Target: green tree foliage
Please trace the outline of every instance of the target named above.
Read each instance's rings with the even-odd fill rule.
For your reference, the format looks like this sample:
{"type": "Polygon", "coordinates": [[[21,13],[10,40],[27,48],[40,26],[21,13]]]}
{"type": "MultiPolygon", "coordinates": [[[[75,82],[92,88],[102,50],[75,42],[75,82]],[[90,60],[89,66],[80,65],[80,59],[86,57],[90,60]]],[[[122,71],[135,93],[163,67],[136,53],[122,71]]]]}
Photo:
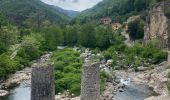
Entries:
{"type": "Polygon", "coordinates": [[[79,44],[86,47],[91,47],[91,48],[95,47],[95,40],[96,42],[95,35],[95,30],[93,25],[91,24],[87,24],[83,26],[80,31],[79,38],[79,44]]]}
{"type": "Polygon", "coordinates": [[[44,49],[47,50],[54,50],[58,47],[57,46],[62,44],[63,42],[63,37],[64,39],[63,34],[61,28],[55,25],[50,25],[50,26],[45,28],[43,31],[43,37],[45,38],[44,49]]]}
{"type": "Polygon", "coordinates": [[[59,11],[55,8],[42,2],[39,0],[29,0],[29,3],[28,0],[1,0],[0,7],[0,12],[5,15],[8,16],[9,20],[22,27],[24,23],[24,21],[30,17],[30,16],[35,14],[37,13],[41,13],[41,16],[45,16],[45,19],[50,21],[51,22],[59,24],[67,23],[69,19],[70,18],[63,13],[59,11]]]}
{"type": "Polygon", "coordinates": [[[143,20],[142,19],[138,19],[129,23],[128,24],[128,32],[132,40],[137,39],[142,39],[144,35],[144,24],[145,24],[143,20]]]}
{"type": "Polygon", "coordinates": [[[70,46],[77,44],[78,42],[78,37],[80,30],[80,26],[78,25],[74,25],[72,26],[66,26],[66,28],[64,30],[64,45],[72,45],[70,46]]]}
{"type": "Polygon", "coordinates": [[[7,51],[7,47],[5,46],[6,45],[0,42],[0,54],[1,54],[7,51]]]}
{"type": "Polygon", "coordinates": [[[5,16],[0,13],[0,30],[1,28],[1,27],[7,25],[8,22],[5,16]]]}
{"type": "Polygon", "coordinates": [[[17,27],[10,25],[6,26],[3,26],[0,31],[0,42],[1,44],[7,46],[5,47],[9,47],[11,45],[18,43],[18,41],[20,34],[17,28],[17,27]]]}
{"type": "Polygon", "coordinates": [[[39,59],[37,58],[41,55],[42,51],[39,49],[41,48],[44,41],[44,39],[40,33],[31,33],[30,35],[26,36],[23,37],[23,41],[21,42],[21,46],[18,52],[18,57],[20,58],[20,62],[24,65],[26,65],[31,61],[37,59],[39,59]]]}
{"type": "Polygon", "coordinates": [[[0,56],[0,78],[6,77],[7,75],[13,73],[17,70],[18,70],[19,66],[19,62],[15,60],[9,58],[11,57],[7,56],[9,55],[3,54],[1,55],[0,56]]]}
{"type": "Polygon", "coordinates": [[[134,9],[135,7],[137,11],[145,10],[147,5],[148,4],[146,4],[148,0],[135,0],[134,3],[134,9]]]}
{"type": "Polygon", "coordinates": [[[149,7],[157,2],[158,2],[163,0],[103,0],[103,1],[97,4],[97,5],[90,9],[83,11],[79,16],[72,20],[72,23],[87,23],[100,20],[100,19],[104,17],[108,17],[108,16],[112,18],[114,22],[122,22],[126,21],[128,17],[139,14],[144,11],[145,11],[150,8],[149,7]]]}
{"type": "Polygon", "coordinates": [[[97,27],[96,30],[96,46],[100,48],[106,49],[107,48],[111,45],[110,38],[112,34],[112,29],[111,29],[107,27],[104,27],[100,26],[102,27],[97,27]]]}

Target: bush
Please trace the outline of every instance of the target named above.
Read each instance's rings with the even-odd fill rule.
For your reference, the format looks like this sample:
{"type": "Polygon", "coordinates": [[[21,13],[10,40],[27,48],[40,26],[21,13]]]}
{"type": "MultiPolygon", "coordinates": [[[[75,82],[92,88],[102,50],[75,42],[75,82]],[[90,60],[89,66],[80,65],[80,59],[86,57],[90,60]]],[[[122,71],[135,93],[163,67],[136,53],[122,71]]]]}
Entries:
{"type": "Polygon", "coordinates": [[[110,77],[109,76],[106,72],[102,71],[101,73],[100,71],[100,90],[103,91],[104,91],[106,85],[105,84],[106,80],[110,77]]]}
{"type": "Polygon", "coordinates": [[[24,35],[23,40],[21,44],[21,47],[18,52],[18,56],[25,60],[26,62],[27,60],[30,61],[37,59],[42,53],[42,51],[40,49],[42,45],[44,40],[40,33],[32,33],[31,35],[25,36],[24,35]]]}
{"type": "Polygon", "coordinates": [[[19,70],[19,62],[13,59],[9,59],[11,58],[7,55],[5,54],[1,54],[3,55],[0,55],[0,78],[6,77],[8,75],[15,72],[18,68],[19,70]]]}
{"type": "Polygon", "coordinates": [[[103,54],[106,60],[110,59],[114,59],[112,60],[114,61],[112,65],[113,67],[116,66],[121,67],[134,65],[132,66],[136,69],[138,69],[136,68],[140,66],[145,62],[149,63],[148,62],[148,60],[150,64],[156,64],[161,63],[161,62],[166,60],[167,58],[167,54],[168,56],[167,52],[162,51],[158,46],[158,42],[153,40],[154,41],[150,41],[148,44],[144,45],[140,43],[138,43],[138,42],[134,44],[135,45],[131,47],[127,47],[127,46],[123,44],[115,45],[111,47],[105,51],[103,51],[103,54]]]}
{"type": "Polygon", "coordinates": [[[112,59],[112,54],[108,51],[104,51],[103,54],[104,58],[107,60],[112,59]]]}
{"type": "Polygon", "coordinates": [[[2,43],[0,43],[0,54],[1,54],[7,51],[7,47],[2,43]]]}
{"type": "Polygon", "coordinates": [[[55,76],[56,93],[63,92],[67,90],[69,90],[72,95],[72,93],[76,96],[80,95],[80,90],[81,76],[81,72],[82,62],[80,58],[80,54],[78,52],[71,49],[65,49],[63,50],[58,50],[53,53],[51,57],[52,62],[54,62],[54,66],[56,71],[55,76]]]}
{"type": "Polygon", "coordinates": [[[142,39],[144,36],[144,21],[142,19],[138,19],[132,22],[128,23],[128,32],[132,40],[137,39],[142,39]]]}

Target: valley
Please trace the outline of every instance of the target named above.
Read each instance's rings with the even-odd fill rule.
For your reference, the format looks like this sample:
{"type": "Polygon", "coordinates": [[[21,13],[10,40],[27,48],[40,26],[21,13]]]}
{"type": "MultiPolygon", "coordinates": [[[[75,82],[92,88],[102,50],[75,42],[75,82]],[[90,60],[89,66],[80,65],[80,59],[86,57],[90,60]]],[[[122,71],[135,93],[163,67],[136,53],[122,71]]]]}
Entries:
{"type": "Polygon", "coordinates": [[[88,85],[90,92],[95,93],[97,91],[95,100],[116,100],[170,100],[170,63],[169,42],[170,32],[169,30],[170,20],[169,16],[170,12],[170,0],[104,0],[100,2],[93,7],[81,12],[69,10],[52,5],[47,4],[39,0],[21,0],[0,0],[0,100],[31,100],[31,83],[32,67],[39,66],[52,65],[54,69],[55,100],[82,100],[83,97],[87,97],[87,89],[84,90],[84,86],[88,85]],[[95,71],[99,67],[99,76],[90,71],[87,74],[97,78],[87,80],[85,66],[86,67],[91,66],[93,67],[93,63],[97,63],[95,71]],[[88,83],[95,84],[94,89],[88,83]]]}

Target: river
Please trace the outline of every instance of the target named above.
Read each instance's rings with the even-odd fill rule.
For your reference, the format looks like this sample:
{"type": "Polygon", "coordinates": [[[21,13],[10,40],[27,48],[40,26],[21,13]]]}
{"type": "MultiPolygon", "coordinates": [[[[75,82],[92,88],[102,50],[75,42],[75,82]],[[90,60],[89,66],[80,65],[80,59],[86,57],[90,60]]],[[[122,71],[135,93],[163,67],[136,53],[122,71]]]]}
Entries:
{"type": "Polygon", "coordinates": [[[0,100],[30,100],[31,88],[30,86],[22,85],[19,86],[10,91],[10,95],[6,97],[2,98],[0,98],[0,100]]]}
{"type": "MultiPolygon", "coordinates": [[[[127,85],[124,90],[126,91],[122,92],[117,91],[114,95],[115,99],[118,100],[144,100],[144,99],[149,97],[153,95],[157,95],[147,86],[143,85],[139,85],[131,84],[132,85],[127,85]]],[[[30,86],[22,85],[19,86],[10,91],[11,94],[7,97],[3,98],[0,98],[0,100],[30,100],[30,96],[31,90],[30,86]]]]}

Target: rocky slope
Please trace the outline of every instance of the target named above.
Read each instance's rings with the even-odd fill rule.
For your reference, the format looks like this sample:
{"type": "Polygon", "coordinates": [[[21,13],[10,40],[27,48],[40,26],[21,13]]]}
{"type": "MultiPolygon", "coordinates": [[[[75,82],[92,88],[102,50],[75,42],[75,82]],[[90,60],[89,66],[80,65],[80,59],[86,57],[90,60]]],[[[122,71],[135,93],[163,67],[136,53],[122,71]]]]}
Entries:
{"type": "Polygon", "coordinates": [[[160,45],[163,49],[164,48],[170,47],[170,30],[168,29],[170,26],[170,20],[167,15],[168,15],[168,11],[170,11],[170,0],[167,0],[156,4],[152,7],[151,8],[149,12],[149,14],[146,21],[145,30],[145,34],[144,39],[146,43],[148,40],[155,39],[159,39],[160,43],[160,45]]]}

